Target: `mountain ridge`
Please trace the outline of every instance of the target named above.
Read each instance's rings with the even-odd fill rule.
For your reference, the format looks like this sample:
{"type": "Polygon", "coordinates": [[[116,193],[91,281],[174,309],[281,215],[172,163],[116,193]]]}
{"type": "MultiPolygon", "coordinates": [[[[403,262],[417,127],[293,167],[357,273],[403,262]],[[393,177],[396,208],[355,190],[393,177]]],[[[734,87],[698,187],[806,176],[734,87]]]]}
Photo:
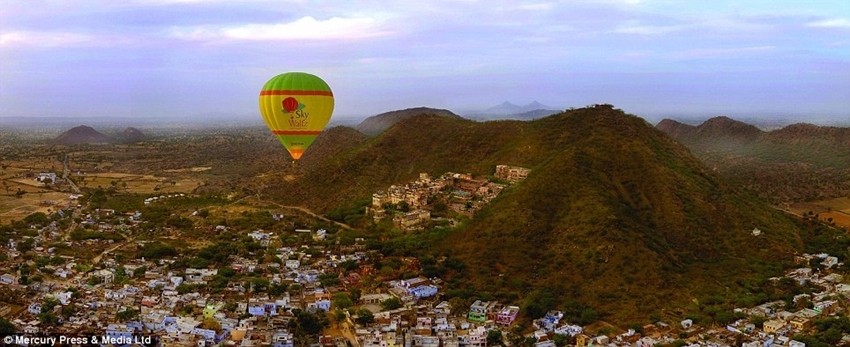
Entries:
{"type": "Polygon", "coordinates": [[[777,205],[783,206],[793,203],[842,197],[850,193],[850,128],[816,125],[804,123],[790,124],[778,129],[762,131],[751,125],[733,120],[725,121],[725,127],[707,122],[692,127],[666,118],[655,126],[690,148],[695,155],[729,179],[736,181],[777,205]],[[698,131],[708,128],[712,131],[698,131]]]}
{"type": "Polygon", "coordinates": [[[372,116],[365,119],[357,125],[354,129],[364,134],[371,136],[377,135],[391,127],[395,124],[406,119],[422,114],[430,114],[452,118],[460,118],[462,117],[446,109],[439,109],[424,107],[418,107],[399,110],[391,111],[372,116]]]}
{"type": "Polygon", "coordinates": [[[58,145],[71,145],[86,144],[109,143],[114,143],[116,140],[99,132],[93,128],[85,125],[80,125],[66,131],[57,136],[52,142],[58,145]]]}
{"type": "Polygon", "coordinates": [[[605,105],[578,109],[528,122],[516,121],[475,122],[467,119],[420,115],[407,118],[378,135],[305,169],[298,180],[282,183],[268,194],[286,203],[298,203],[323,212],[370,197],[376,190],[415,179],[421,171],[437,176],[447,172],[467,172],[482,176],[491,175],[496,164],[518,165],[532,169],[527,179],[506,190],[472,219],[447,234],[429,230],[411,239],[414,244],[393,248],[401,254],[447,256],[461,260],[467,271],[446,280],[454,291],[470,285],[492,297],[534,303],[540,295],[553,295],[557,307],[577,303],[610,317],[639,320],[642,311],[658,312],[673,305],[686,305],[693,299],[738,282],[754,283],[776,273],[801,244],[796,226],[785,215],[753,196],[726,183],[691,155],[689,150],[642,119],[605,105]],[[765,231],[759,238],[760,250],[746,246],[757,241],[750,231],[757,227],[765,231]]]}

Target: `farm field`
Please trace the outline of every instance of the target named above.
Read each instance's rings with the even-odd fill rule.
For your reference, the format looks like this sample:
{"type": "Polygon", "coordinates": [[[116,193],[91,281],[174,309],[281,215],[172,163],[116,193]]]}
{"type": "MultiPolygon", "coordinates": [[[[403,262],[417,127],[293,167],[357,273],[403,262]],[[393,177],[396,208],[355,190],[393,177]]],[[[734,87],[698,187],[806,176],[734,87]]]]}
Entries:
{"type": "Polygon", "coordinates": [[[70,198],[70,193],[56,192],[26,193],[20,199],[14,195],[0,195],[0,224],[5,224],[15,220],[20,220],[32,213],[53,211],[77,204],[70,198]]]}
{"type": "Polygon", "coordinates": [[[790,207],[791,212],[798,215],[812,214],[816,214],[820,220],[830,223],[834,223],[836,226],[850,229],[850,198],[845,197],[838,198],[820,201],[794,204],[790,207]]]}
{"type": "Polygon", "coordinates": [[[191,193],[194,189],[203,184],[203,180],[191,177],[162,177],[145,174],[135,174],[111,172],[105,173],[92,173],[71,177],[82,188],[109,188],[113,186],[118,190],[124,192],[141,194],[174,193],[178,192],[187,193],[191,193]]]}

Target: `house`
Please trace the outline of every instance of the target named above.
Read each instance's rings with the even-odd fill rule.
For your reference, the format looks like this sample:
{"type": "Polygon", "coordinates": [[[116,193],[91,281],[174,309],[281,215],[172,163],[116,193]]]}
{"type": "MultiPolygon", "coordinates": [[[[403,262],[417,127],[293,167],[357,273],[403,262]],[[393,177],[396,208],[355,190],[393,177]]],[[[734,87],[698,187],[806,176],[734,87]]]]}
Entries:
{"type": "Polygon", "coordinates": [[[36,179],[38,182],[54,184],[57,178],[56,174],[52,172],[42,172],[44,173],[39,173],[36,179]]]}
{"type": "Polygon", "coordinates": [[[838,264],[838,258],[833,256],[828,256],[824,258],[824,259],[820,264],[829,269],[838,264]]]}
{"type": "Polygon", "coordinates": [[[327,235],[327,231],[324,229],[320,229],[316,231],[316,232],[312,237],[314,241],[320,241],[325,240],[325,239],[327,235]]]}
{"type": "Polygon", "coordinates": [[[9,285],[16,283],[16,279],[14,275],[10,274],[2,274],[4,275],[0,276],[0,284],[4,284],[9,285]]]}
{"type": "Polygon", "coordinates": [[[133,341],[133,336],[134,330],[126,325],[124,324],[109,324],[106,330],[106,334],[111,340],[126,341],[133,341]]]}
{"type": "Polygon", "coordinates": [[[409,293],[414,296],[417,300],[423,298],[434,296],[438,293],[437,287],[430,285],[425,285],[409,289],[409,293]]]}
{"type": "Polygon", "coordinates": [[[555,327],[554,333],[556,334],[563,335],[567,335],[573,337],[583,332],[583,328],[580,326],[567,324],[560,327],[556,328],[555,327]]]}
{"type": "Polygon", "coordinates": [[[73,294],[74,293],[69,291],[67,292],[62,292],[53,294],[54,299],[55,299],[60,302],[61,305],[67,305],[69,304],[73,294]]]}
{"type": "Polygon", "coordinates": [[[295,270],[299,268],[301,264],[299,260],[291,259],[285,261],[285,267],[290,269],[295,270]]]}
{"type": "Polygon", "coordinates": [[[431,218],[429,210],[422,209],[418,209],[393,217],[393,223],[399,228],[407,230],[421,228],[423,224],[429,222],[431,218]]]}
{"type": "Polygon", "coordinates": [[[530,171],[530,170],[526,168],[504,165],[496,165],[494,176],[497,178],[509,181],[510,182],[516,182],[522,180],[526,178],[530,171]]]}
{"type": "Polygon", "coordinates": [[[40,303],[34,302],[29,305],[27,311],[32,314],[35,315],[40,314],[41,312],[42,307],[40,303]]]}
{"type": "Polygon", "coordinates": [[[392,295],[382,293],[378,293],[376,294],[372,294],[362,295],[360,299],[365,304],[379,304],[384,301],[388,299],[392,298],[392,295]]]}
{"type": "Polygon", "coordinates": [[[798,330],[799,331],[803,331],[808,329],[811,328],[812,324],[812,320],[807,318],[799,317],[798,318],[792,319],[790,322],[792,329],[798,330]]]}
{"type": "Polygon", "coordinates": [[[104,284],[108,285],[112,283],[114,280],[114,275],[111,271],[104,269],[103,270],[95,271],[92,275],[92,276],[100,278],[104,284]]]}
{"type": "Polygon", "coordinates": [[[294,343],[293,334],[285,330],[280,330],[275,332],[272,336],[271,342],[273,347],[293,347],[294,343]]]}
{"type": "Polygon", "coordinates": [[[393,287],[388,290],[391,295],[397,298],[403,302],[412,302],[416,299],[412,294],[411,295],[407,289],[399,287],[393,287]]]}
{"type": "Polygon", "coordinates": [[[813,309],[823,315],[829,315],[835,313],[839,307],[836,301],[832,300],[826,300],[828,301],[823,301],[815,303],[813,309]]]}
{"type": "Polygon", "coordinates": [[[578,347],[582,347],[589,346],[587,345],[592,342],[589,336],[584,334],[580,334],[576,336],[576,342],[575,346],[578,347]]]}
{"type": "Polygon", "coordinates": [[[424,277],[420,276],[418,277],[417,277],[406,279],[399,281],[398,286],[410,289],[411,288],[419,286],[428,284],[428,279],[424,277]]]}
{"type": "Polygon", "coordinates": [[[519,306],[508,306],[499,311],[497,316],[496,323],[503,326],[509,326],[516,320],[519,310],[519,306]]]}
{"type": "Polygon", "coordinates": [[[563,312],[559,311],[550,311],[542,318],[538,319],[533,322],[533,326],[538,329],[540,329],[549,332],[553,331],[563,317],[563,312]]]}
{"type": "Polygon", "coordinates": [[[763,324],[763,328],[764,332],[769,333],[774,333],[781,329],[785,326],[785,321],[777,319],[773,319],[771,320],[765,321],[763,324]]]}
{"type": "Polygon", "coordinates": [[[331,301],[326,299],[322,299],[307,304],[307,309],[313,311],[317,310],[326,311],[326,312],[330,310],[331,305],[331,301]]]}
{"type": "Polygon", "coordinates": [[[468,320],[481,323],[485,322],[487,318],[487,309],[491,302],[482,301],[477,299],[470,307],[467,317],[468,320]]]}
{"type": "Polygon", "coordinates": [[[258,242],[264,247],[268,247],[270,242],[271,234],[263,232],[262,230],[257,230],[250,233],[249,234],[252,238],[253,239],[258,242]]]}

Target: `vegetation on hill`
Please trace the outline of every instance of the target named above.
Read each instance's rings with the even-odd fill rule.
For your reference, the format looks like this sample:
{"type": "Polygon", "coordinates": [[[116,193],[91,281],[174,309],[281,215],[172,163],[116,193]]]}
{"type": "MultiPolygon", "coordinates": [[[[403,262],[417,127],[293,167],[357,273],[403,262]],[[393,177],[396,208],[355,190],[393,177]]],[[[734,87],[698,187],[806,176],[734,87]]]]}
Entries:
{"type": "Polygon", "coordinates": [[[452,118],[462,118],[448,110],[423,107],[412,108],[388,112],[373,116],[367,118],[355,127],[356,130],[364,134],[371,136],[377,135],[399,122],[418,115],[426,114],[452,118]]]}
{"type": "Polygon", "coordinates": [[[105,143],[113,143],[115,140],[107,136],[88,126],[82,125],[68,130],[59,135],[53,142],[59,145],[75,145],[82,144],[105,143]]]}
{"type": "Polygon", "coordinates": [[[469,300],[473,292],[500,299],[524,299],[528,310],[542,310],[541,301],[577,314],[639,321],[664,308],[681,307],[703,296],[720,294],[725,299],[748,295],[747,288],[757,288],[760,279],[777,274],[792,252],[802,246],[792,221],[757,198],[728,185],[694,158],[687,149],[642,120],[606,105],[570,111],[531,122],[505,121],[478,123],[462,119],[422,115],[403,120],[380,135],[304,170],[299,179],[277,185],[269,195],[285,203],[301,204],[324,211],[347,206],[391,184],[413,180],[420,171],[436,175],[450,171],[489,175],[496,164],[511,164],[533,169],[527,180],[508,189],[472,220],[453,230],[432,231],[395,241],[394,249],[460,260],[461,265],[445,271],[449,286],[457,289],[473,285],[477,292],[459,290],[451,293],[469,300]],[[756,227],[764,231],[761,236],[753,236],[751,230],[756,227]]]}
{"type": "Polygon", "coordinates": [[[850,128],[824,127],[808,124],[793,124],[777,130],[763,132],[751,125],[723,117],[716,117],[694,127],[667,119],[660,122],[656,127],[689,147],[695,155],[724,176],[745,186],[762,197],[780,205],[796,202],[818,200],[850,195],[850,128]]]}

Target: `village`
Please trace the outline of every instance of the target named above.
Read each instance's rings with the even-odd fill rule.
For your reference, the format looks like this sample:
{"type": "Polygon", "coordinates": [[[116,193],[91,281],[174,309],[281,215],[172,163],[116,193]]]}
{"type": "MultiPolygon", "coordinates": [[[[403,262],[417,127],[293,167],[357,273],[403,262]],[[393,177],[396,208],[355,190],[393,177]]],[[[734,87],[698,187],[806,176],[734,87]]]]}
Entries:
{"type": "MultiPolygon", "coordinates": [[[[14,326],[19,335],[105,336],[126,341],[146,341],[147,337],[162,345],[182,345],[374,347],[481,347],[497,345],[516,345],[540,347],[585,346],[774,346],[805,347],[792,336],[810,332],[816,319],[844,314],[840,301],[850,296],[850,283],[833,270],[843,265],[838,258],[827,254],[803,254],[795,257],[799,267],[772,281],[792,281],[800,286],[809,285],[820,291],[794,296],[793,303],[804,303],[800,310],[781,300],[734,310],[742,318],[724,326],[698,324],[690,319],[646,324],[638,329],[598,332],[568,321],[557,306],[542,317],[526,317],[518,303],[477,300],[461,305],[447,296],[442,279],[423,275],[420,259],[408,257],[383,259],[383,255],[367,248],[363,239],[341,246],[325,242],[335,236],[323,229],[296,229],[290,233],[304,235],[305,244],[281,245],[280,236],[260,229],[240,230],[221,225],[211,231],[241,236],[236,244],[216,244],[201,251],[193,262],[155,242],[136,240],[147,217],[140,211],[117,216],[116,211],[76,205],[57,213],[57,220],[33,220],[28,227],[33,235],[9,239],[3,247],[0,287],[6,299],[0,305],[0,315],[14,326]],[[103,252],[85,261],[73,255],[59,255],[52,245],[59,241],[72,250],[99,247],[103,252]],[[79,218],[79,228],[111,237],[69,237],[58,221],[79,218]],[[148,257],[127,258],[116,250],[135,245],[148,257]]],[[[389,218],[400,230],[419,230],[448,216],[447,210],[469,217],[509,186],[528,177],[528,169],[499,165],[493,175],[499,183],[465,174],[447,173],[435,179],[422,173],[418,180],[374,194],[368,212],[377,220],[389,218]]],[[[185,198],[185,194],[168,194],[145,199],[144,205],[185,198]]],[[[843,336],[841,341],[850,342],[850,336],[843,336]]]]}

